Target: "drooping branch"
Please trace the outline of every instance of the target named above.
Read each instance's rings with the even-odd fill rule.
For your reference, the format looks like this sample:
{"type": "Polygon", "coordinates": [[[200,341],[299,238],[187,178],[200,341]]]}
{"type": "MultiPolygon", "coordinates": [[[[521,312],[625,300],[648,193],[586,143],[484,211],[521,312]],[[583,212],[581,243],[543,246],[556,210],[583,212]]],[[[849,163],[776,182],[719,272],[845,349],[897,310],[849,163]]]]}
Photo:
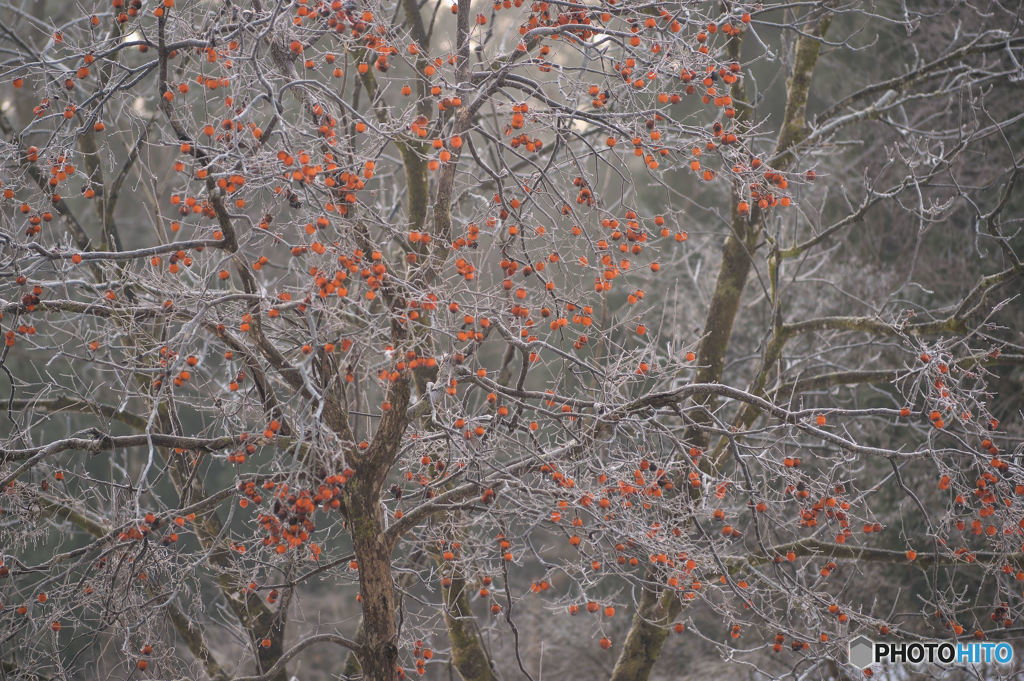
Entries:
{"type": "Polygon", "coordinates": [[[272,667],[262,674],[251,676],[240,676],[234,677],[234,681],[270,681],[280,675],[288,662],[308,647],[322,643],[331,643],[352,650],[360,650],[360,645],[338,634],[324,633],[307,636],[296,643],[281,655],[272,667]]]}

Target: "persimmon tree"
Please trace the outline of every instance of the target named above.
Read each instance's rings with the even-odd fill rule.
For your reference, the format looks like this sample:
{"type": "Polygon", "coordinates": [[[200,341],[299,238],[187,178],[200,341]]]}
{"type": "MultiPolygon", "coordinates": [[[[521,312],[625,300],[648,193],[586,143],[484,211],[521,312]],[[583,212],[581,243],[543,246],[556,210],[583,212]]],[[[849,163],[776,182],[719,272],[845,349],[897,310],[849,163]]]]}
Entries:
{"type": "Polygon", "coordinates": [[[0,466],[0,659],[2,678],[171,677],[260,680],[460,675],[467,681],[551,676],[646,680],[688,648],[776,678],[857,676],[844,652],[850,637],[1012,639],[1024,604],[1024,477],[1020,464],[1020,261],[1023,35],[1013,3],[790,2],[786,3],[594,1],[416,2],[121,0],[21,3],[1,2],[0,307],[5,342],[0,359],[6,385],[0,466]]]}

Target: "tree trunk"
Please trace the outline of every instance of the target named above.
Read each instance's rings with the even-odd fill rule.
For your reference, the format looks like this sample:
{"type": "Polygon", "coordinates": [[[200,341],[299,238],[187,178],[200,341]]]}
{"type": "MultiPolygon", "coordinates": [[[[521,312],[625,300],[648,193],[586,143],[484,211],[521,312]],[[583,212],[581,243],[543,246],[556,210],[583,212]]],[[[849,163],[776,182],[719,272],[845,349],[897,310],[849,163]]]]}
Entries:
{"type": "Polygon", "coordinates": [[[372,485],[370,489],[357,488],[348,503],[350,530],[357,559],[363,620],[362,625],[361,651],[359,659],[365,681],[394,681],[397,677],[398,648],[395,615],[396,598],[391,569],[391,548],[385,540],[383,518],[378,496],[373,494],[372,485]]]}
{"type": "Polygon", "coordinates": [[[489,658],[483,646],[477,631],[467,592],[468,586],[465,579],[458,570],[447,572],[451,579],[450,586],[443,588],[445,607],[444,615],[452,650],[453,662],[463,681],[495,681],[489,658]]]}

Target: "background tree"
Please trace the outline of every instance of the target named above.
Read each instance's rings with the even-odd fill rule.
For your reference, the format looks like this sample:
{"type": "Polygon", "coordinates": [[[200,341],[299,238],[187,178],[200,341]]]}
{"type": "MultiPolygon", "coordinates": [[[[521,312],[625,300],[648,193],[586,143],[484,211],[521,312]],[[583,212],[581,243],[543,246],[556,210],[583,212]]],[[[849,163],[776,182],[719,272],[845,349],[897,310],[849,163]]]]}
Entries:
{"type": "MultiPolygon", "coordinates": [[[[720,677],[849,678],[845,647],[850,637],[1019,639],[1024,567],[1021,447],[1020,164],[1024,44],[1019,3],[788,2],[396,2],[132,0],[16,3],[1,3],[0,302],[5,338],[0,364],[7,381],[0,489],[0,678],[200,677],[221,680],[453,678],[672,678],[721,658],[720,677]]],[[[1017,667],[990,667],[988,677],[1016,675],[1017,667]]]]}

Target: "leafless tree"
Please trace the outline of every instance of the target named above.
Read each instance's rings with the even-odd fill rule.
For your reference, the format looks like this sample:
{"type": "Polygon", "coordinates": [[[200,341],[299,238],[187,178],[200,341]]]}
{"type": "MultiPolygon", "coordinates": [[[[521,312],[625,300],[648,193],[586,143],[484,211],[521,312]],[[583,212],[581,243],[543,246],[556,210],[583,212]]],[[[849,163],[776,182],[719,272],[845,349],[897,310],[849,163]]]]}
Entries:
{"type": "MultiPolygon", "coordinates": [[[[417,674],[462,680],[680,677],[675,661],[701,655],[735,678],[856,678],[845,651],[851,637],[1020,640],[1024,572],[1020,306],[1024,49],[1020,2],[819,0],[769,3],[619,0],[476,1],[358,0],[81,0],[75,3],[0,0],[0,302],[5,415],[0,436],[0,679],[167,678],[260,681],[315,678],[389,680],[417,674]]],[[[976,678],[1012,677],[1019,667],[975,669],[976,678]]]]}

